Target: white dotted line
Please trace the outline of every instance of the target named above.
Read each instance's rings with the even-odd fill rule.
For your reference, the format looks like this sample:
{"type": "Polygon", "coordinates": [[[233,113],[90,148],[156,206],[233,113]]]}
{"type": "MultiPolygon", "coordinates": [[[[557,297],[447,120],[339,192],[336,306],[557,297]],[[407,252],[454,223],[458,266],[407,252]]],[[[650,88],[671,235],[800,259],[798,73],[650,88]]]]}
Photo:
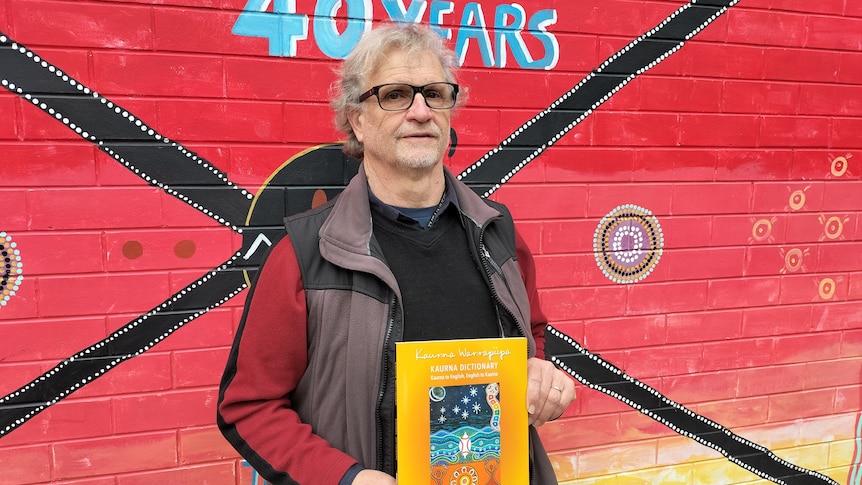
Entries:
{"type": "MultiPolygon", "coordinates": [[[[62,369],[79,358],[84,358],[93,352],[109,344],[122,335],[130,331],[150,317],[167,308],[213,277],[220,271],[228,269],[242,254],[237,251],[230,260],[205,275],[176,294],[157,308],[141,316],[133,322],[117,330],[107,338],[93,345],[87,349],[67,359],[45,374],[22,388],[0,399],[0,404],[22,395],[35,387],[37,383],[42,382],[55,375],[62,369]]],[[[205,308],[200,309],[173,326],[134,353],[118,356],[93,374],[82,379],[64,391],[60,392],[51,400],[41,404],[13,423],[0,430],[0,436],[4,435],[25,422],[46,408],[58,402],[78,389],[99,377],[121,362],[142,354],[183,326],[207,312],[223,304],[248,287],[246,283],[242,284],[217,302],[205,308]]]]}
{"type": "MultiPolygon", "coordinates": [[[[208,162],[179,144],[171,141],[154,130],[132,114],[78,82],[28,49],[16,43],[12,43],[12,47],[16,50],[72,86],[81,92],[99,100],[105,106],[121,116],[152,138],[174,147],[186,156],[214,174],[220,181],[235,190],[239,190],[246,199],[253,200],[254,195],[230,181],[225,174],[208,162]]],[[[84,139],[96,144],[103,151],[125,166],[147,182],[182,200],[223,225],[231,228],[236,232],[241,233],[242,229],[233,224],[173,189],[165,183],[160,182],[126,160],[94,135],[84,130],[61,113],[38,99],[6,79],[0,79],[0,85],[11,91],[15,92],[67,126],[84,139]]],[[[2,35],[0,42],[6,42],[7,38],[2,35]]]]}
{"type": "MultiPolygon", "coordinates": [[[[775,461],[796,471],[817,477],[830,483],[836,483],[829,478],[817,472],[797,466],[778,457],[763,446],[745,439],[739,436],[715,422],[688,409],[682,405],[671,400],[656,390],[640,381],[629,376],[616,367],[587,350],[572,338],[549,325],[547,329],[554,336],[564,341],[580,353],[629,382],[638,386],[652,394],[663,402],[704,423],[737,441],[767,454],[775,461]]],[[[677,433],[715,450],[737,465],[763,478],[778,484],[786,485],[785,481],[773,477],[768,474],[741,461],[716,444],[704,439],[697,435],[682,429],[652,411],[608,388],[589,381],[556,357],[551,357],[551,361],[590,389],[597,390],[613,397],[668,427],[677,433]]]]}

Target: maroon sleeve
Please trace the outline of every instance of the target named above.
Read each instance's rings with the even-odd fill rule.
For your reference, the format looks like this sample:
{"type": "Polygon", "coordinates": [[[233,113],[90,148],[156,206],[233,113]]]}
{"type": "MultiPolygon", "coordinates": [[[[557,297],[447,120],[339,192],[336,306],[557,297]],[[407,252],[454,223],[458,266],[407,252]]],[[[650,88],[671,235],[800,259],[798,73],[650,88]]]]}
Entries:
{"type": "Polygon", "coordinates": [[[310,425],[303,423],[291,406],[290,396],[305,371],[307,363],[306,332],[306,303],[301,277],[293,247],[286,236],[272,250],[266,259],[248,295],[245,308],[221,383],[217,418],[220,429],[226,438],[261,476],[271,483],[294,483],[337,484],[346,471],[356,460],[329,445],[327,441],[314,434],[310,425]]]}
{"type": "Polygon", "coordinates": [[[531,332],[534,338],[536,345],[536,357],[543,359],[545,358],[544,349],[544,332],[547,325],[547,319],[543,312],[539,301],[536,283],[536,276],[533,256],[525,241],[516,229],[515,233],[517,258],[529,299],[530,309],[530,320],[531,332]]]}

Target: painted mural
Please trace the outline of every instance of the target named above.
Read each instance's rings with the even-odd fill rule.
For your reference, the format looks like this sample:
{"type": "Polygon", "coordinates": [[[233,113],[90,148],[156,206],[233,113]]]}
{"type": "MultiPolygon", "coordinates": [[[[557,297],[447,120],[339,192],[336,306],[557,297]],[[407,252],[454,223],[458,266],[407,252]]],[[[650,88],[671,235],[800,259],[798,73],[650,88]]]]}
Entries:
{"type": "Polygon", "coordinates": [[[862,9],[835,0],[816,5],[731,0],[575,2],[336,1],[93,2],[85,4],[0,0],[0,149],[0,188],[7,200],[0,236],[4,268],[0,289],[0,461],[7,469],[0,483],[251,483],[259,479],[220,438],[213,422],[217,383],[247,288],[267,248],[283,235],[283,218],[335,197],[359,166],[341,153],[325,102],[332,68],[374,21],[425,22],[450,41],[463,66],[461,83],[471,88],[467,105],[455,120],[448,165],[477,193],[509,204],[536,255],[543,306],[551,321],[546,333],[548,357],[580,383],[573,409],[541,430],[561,483],[861,483],[862,267],[862,179],[857,161],[862,101],[862,9]]]}

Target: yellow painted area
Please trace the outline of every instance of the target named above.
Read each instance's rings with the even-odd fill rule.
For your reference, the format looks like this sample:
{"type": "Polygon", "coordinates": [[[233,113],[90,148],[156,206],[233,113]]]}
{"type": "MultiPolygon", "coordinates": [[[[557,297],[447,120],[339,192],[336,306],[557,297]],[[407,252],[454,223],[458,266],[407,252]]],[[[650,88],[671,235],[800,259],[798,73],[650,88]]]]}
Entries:
{"type": "MultiPolygon", "coordinates": [[[[561,485],[640,485],[652,484],[683,485],[726,485],[730,484],[749,485],[767,485],[773,483],[737,465],[716,451],[687,438],[678,435],[655,437],[624,443],[586,448],[550,455],[561,485]]],[[[846,483],[852,463],[855,447],[854,425],[855,415],[836,415],[817,419],[747,428],[737,432],[741,436],[765,447],[777,456],[798,466],[824,474],[842,484],[846,483]]]]}
{"type": "Polygon", "coordinates": [[[855,448],[855,443],[850,440],[842,440],[844,441],[833,442],[829,444],[829,460],[828,464],[829,468],[833,468],[847,466],[853,462],[851,462],[855,448]]]}

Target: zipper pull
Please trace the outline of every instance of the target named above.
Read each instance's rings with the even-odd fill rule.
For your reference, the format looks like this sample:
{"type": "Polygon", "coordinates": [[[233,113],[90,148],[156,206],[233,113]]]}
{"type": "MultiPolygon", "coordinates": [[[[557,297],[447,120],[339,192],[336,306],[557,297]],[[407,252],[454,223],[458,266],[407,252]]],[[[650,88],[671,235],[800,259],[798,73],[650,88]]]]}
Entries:
{"type": "Polygon", "coordinates": [[[493,268],[495,272],[502,275],[502,270],[496,263],[492,258],[489,252],[486,247],[482,244],[481,250],[485,259],[493,268]]]}

